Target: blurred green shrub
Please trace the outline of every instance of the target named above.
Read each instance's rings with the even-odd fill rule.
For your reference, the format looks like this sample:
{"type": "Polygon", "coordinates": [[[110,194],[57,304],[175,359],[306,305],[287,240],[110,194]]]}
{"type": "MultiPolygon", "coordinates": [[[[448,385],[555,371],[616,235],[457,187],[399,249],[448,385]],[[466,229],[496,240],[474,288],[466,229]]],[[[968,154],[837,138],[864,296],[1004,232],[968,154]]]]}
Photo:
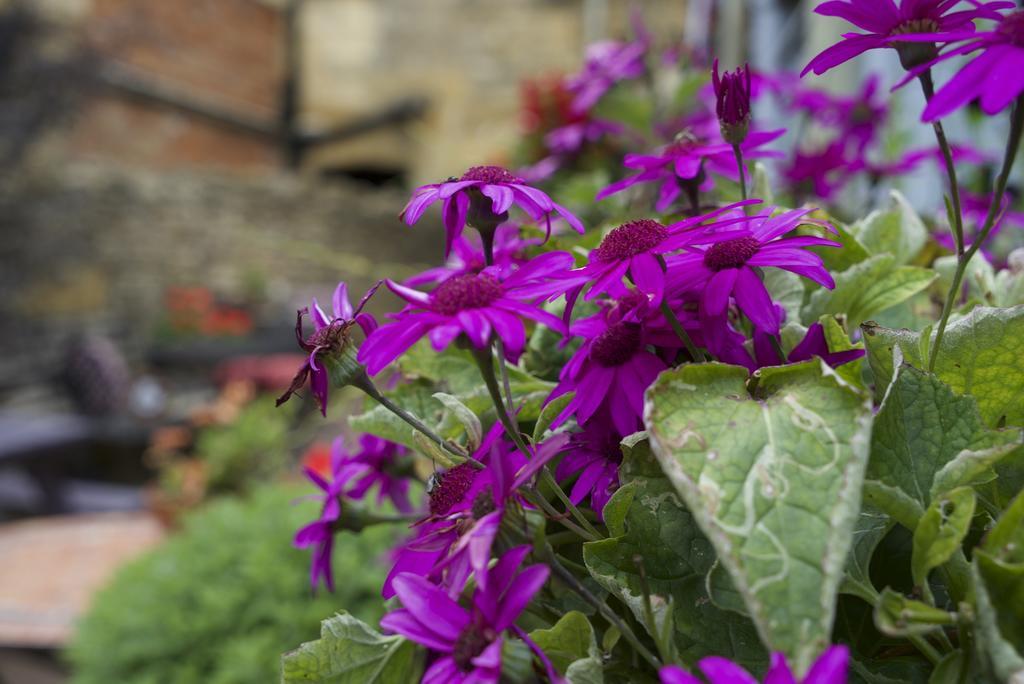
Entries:
{"type": "Polygon", "coordinates": [[[317,515],[317,502],[291,503],[310,490],[301,486],[259,488],[249,499],[222,499],[187,517],[182,531],[157,549],[126,566],[96,598],[68,652],[75,684],[246,684],[278,681],[281,645],[296,644],[318,638],[321,620],[342,608],[375,625],[383,608],[379,593],[385,571],[379,561],[396,535],[394,529],[374,527],[357,536],[346,533],[337,539],[334,561],[338,592],[311,594],[308,577],[309,553],[291,547],[291,538],[297,528],[317,515]]]}
{"type": "Polygon", "coordinates": [[[195,444],[195,456],[206,464],[207,494],[244,492],[254,485],[274,479],[290,467],[288,436],[295,409],[287,407],[277,408],[269,397],[261,396],[244,407],[235,420],[226,425],[207,427],[200,431],[195,444]]]}

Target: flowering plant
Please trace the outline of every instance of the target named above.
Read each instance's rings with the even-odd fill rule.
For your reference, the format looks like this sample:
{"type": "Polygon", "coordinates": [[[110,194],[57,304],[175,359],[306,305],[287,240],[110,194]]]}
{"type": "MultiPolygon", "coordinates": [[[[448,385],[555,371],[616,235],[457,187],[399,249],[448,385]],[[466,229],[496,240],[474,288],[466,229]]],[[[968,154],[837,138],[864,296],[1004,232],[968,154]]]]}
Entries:
{"type": "Polygon", "coordinates": [[[411,226],[437,202],[446,228],[437,249],[451,260],[404,284],[385,281],[403,307],[356,335],[357,309],[336,303],[333,320],[313,306],[317,333],[298,342],[310,355],[289,392],[294,396],[308,381],[321,409],[331,389],[350,384],[368,395],[366,412],[348,417],[349,428],[372,435],[355,456],[337,448],[329,475],[310,473],[324,512],[297,534],[296,544],[313,548],[313,584],[332,586],[331,552],[344,553],[345,535],[371,525],[394,525],[396,547],[382,592],[389,609],[377,630],[344,613],[324,621],[323,637],[283,657],[284,682],[757,682],[1018,681],[1024,673],[1024,256],[987,241],[1013,209],[1007,186],[1024,124],[1024,101],[1008,60],[1017,58],[1021,14],[1002,2],[974,2],[959,12],[949,0],[846,0],[820,3],[819,13],[848,18],[869,34],[847,34],[807,68],[820,73],[869,49],[895,48],[909,79],[920,80],[937,146],[888,162],[873,158],[887,106],[873,79],[853,98],[825,94],[792,77],[689,61],[684,81],[703,79],[681,108],[657,101],[643,123],[602,108],[623,87],[642,97],[657,68],[681,68],[676,59],[653,59],[654,40],[639,26],[637,40],[590,50],[584,70],[564,82],[574,122],[610,121],[600,135],[627,135],[632,150],[623,155],[577,154],[598,141],[579,135],[572,151],[550,135],[545,175],[484,165],[416,190],[401,216],[411,226]],[[859,219],[846,221],[839,191],[859,179],[897,184],[904,170],[930,157],[948,172],[946,223],[925,221],[895,187],[887,204],[859,219]],[[939,117],[979,93],[985,113],[1011,119],[1001,167],[980,193],[962,194],[956,170],[991,155],[949,142],[939,117]],[[760,125],[757,102],[768,96],[835,132],[827,174],[799,140],[783,152],[784,131],[760,125]],[[1006,73],[1006,85],[956,76],[936,94],[929,65],[980,50],[965,69],[1006,73]],[[785,184],[774,197],[764,161],[779,158],[785,184]],[[965,239],[964,214],[978,203],[971,234],[965,239]],[[586,179],[598,180],[587,197],[577,196],[586,179]]]}

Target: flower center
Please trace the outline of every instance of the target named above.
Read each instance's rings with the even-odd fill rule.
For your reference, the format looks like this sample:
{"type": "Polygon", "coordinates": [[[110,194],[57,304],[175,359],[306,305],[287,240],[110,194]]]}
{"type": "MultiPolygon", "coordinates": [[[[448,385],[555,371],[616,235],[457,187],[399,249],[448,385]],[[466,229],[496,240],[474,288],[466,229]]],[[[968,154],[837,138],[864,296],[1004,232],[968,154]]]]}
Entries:
{"type": "Polygon", "coordinates": [[[604,367],[616,367],[624,364],[630,360],[640,348],[641,344],[640,326],[634,323],[618,322],[611,325],[599,336],[594,340],[591,350],[591,356],[599,364],[604,367]]]}
{"type": "Polygon", "coordinates": [[[592,252],[593,257],[600,262],[606,263],[626,259],[646,251],[656,246],[670,234],[667,228],[659,222],[648,219],[642,219],[623,224],[612,230],[592,252]]]}
{"type": "Polygon", "coordinates": [[[703,261],[704,265],[711,270],[716,272],[730,268],[738,268],[742,266],[759,251],[760,245],[759,241],[752,236],[746,236],[713,244],[705,253],[703,261]]]}
{"type": "Polygon", "coordinates": [[[1024,47],[1024,11],[1018,10],[1005,16],[1000,22],[996,30],[1001,34],[1008,37],[1011,43],[1020,47],[1024,47]]]}
{"type": "Polygon", "coordinates": [[[307,345],[314,347],[321,347],[323,350],[336,348],[339,344],[346,336],[346,331],[348,327],[347,322],[340,319],[336,319],[328,325],[320,329],[313,332],[306,340],[307,345]]]}
{"type": "Polygon", "coordinates": [[[898,25],[891,31],[891,35],[930,33],[938,32],[940,27],[937,21],[931,18],[920,18],[908,20],[898,25]]]}
{"type": "Polygon", "coordinates": [[[431,295],[432,308],[439,313],[450,316],[467,309],[485,308],[503,295],[503,289],[498,280],[488,274],[465,274],[450,278],[437,287],[431,295]]]}
{"type": "Polygon", "coordinates": [[[461,672],[469,672],[473,670],[474,666],[471,661],[483,652],[493,639],[493,630],[479,628],[473,624],[458,636],[453,647],[452,658],[461,672]]]}
{"type": "Polygon", "coordinates": [[[524,182],[523,179],[517,177],[510,173],[507,169],[497,166],[474,166],[467,170],[463,175],[460,180],[465,181],[481,181],[487,184],[520,184],[524,182]]]}
{"type": "Polygon", "coordinates": [[[429,494],[429,508],[431,515],[442,516],[448,513],[454,505],[460,502],[467,492],[475,479],[476,473],[471,464],[463,463],[450,469],[439,476],[429,494]]]}
{"type": "Polygon", "coordinates": [[[472,515],[475,520],[479,520],[490,513],[496,510],[495,502],[490,488],[479,493],[473,502],[471,511],[472,515]]]}

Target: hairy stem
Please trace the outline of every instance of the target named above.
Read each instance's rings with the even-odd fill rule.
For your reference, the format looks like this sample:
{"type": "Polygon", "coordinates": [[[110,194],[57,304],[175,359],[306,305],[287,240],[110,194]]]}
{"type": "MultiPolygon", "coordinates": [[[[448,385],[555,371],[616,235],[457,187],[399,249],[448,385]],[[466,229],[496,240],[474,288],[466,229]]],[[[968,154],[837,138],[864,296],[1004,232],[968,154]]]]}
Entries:
{"type": "Polygon", "coordinates": [[[379,391],[377,387],[364,372],[361,377],[356,378],[351,384],[358,388],[444,450],[456,457],[461,461],[468,462],[478,469],[482,469],[484,465],[472,457],[460,446],[444,439],[426,425],[417,417],[405,409],[397,405],[379,391]]]}
{"type": "Polygon", "coordinates": [[[628,625],[612,610],[595,596],[569,571],[558,561],[551,547],[547,545],[546,552],[546,560],[554,575],[582,598],[593,606],[608,622],[616,627],[627,641],[633,646],[634,650],[656,670],[660,669],[661,664],[656,656],[640,642],[636,635],[628,625]]]}
{"type": "Polygon", "coordinates": [[[748,195],[746,186],[745,171],[742,152],[741,148],[739,144],[733,144],[732,147],[737,162],[739,177],[739,181],[742,199],[744,200],[748,199],[748,195]]]}
{"type": "Polygon", "coordinates": [[[1001,169],[996,181],[994,192],[984,224],[968,249],[958,256],[957,264],[952,283],[945,302],[934,342],[931,349],[928,367],[929,372],[933,371],[951,311],[954,303],[958,297],[963,277],[970,260],[986,241],[1000,211],[1009,176],[1015,160],[1024,128],[1024,96],[1018,96],[1013,106],[1010,131],[1001,169]]]}

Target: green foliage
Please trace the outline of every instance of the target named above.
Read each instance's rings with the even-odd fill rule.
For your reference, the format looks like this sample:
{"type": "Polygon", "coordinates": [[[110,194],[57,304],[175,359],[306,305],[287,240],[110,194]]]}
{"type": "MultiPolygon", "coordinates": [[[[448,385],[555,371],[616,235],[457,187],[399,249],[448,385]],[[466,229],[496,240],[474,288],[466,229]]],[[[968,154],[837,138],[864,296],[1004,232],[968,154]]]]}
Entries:
{"type": "Polygon", "coordinates": [[[714,546],[768,648],[785,652],[801,673],[830,642],[835,599],[859,506],[860,485],[867,459],[871,412],[867,396],[845,384],[816,360],[807,363],[759,370],[755,397],[747,393],[745,369],[719,364],[685,366],[663,373],[647,393],[646,425],[659,463],[714,546]]]}
{"type": "Polygon", "coordinates": [[[282,684],[297,684],[303,682],[342,684],[413,684],[418,681],[423,668],[422,656],[412,643],[399,636],[384,636],[348,613],[343,612],[322,622],[320,639],[303,644],[297,649],[282,656],[282,684]]]}
{"type": "MultiPolygon", "coordinates": [[[[1024,426],[1024,363],[1024,305],[1006,309],[979,307],[947,327],[935,368],[935,375],[957,394],[968,394],[976,398],[983,421],[993,427],[1004,425],[1024,426]]],[[[905,360],[917,368],[925,368],[932,337],[907,330],[892,330],[868,323],[863,326],[870,365],[876,379],[893,377],[893,349],[899,346],[905,360]]],[[[886,390],[876,384],[876,398],[886,390]]]]}
{"type": "Polygon", "coordinates": [[[602,684],[604,680],[601,659],[593,628],[585,616],[576,610],[566,613],[552,628],[536,630],[530,633],[530,638],[547,654],[557,672],[564,673],[569,684],[602,684]]]}
{"type": "Polygon", "coordinates": [[[897,191],[891,191],[888,207],[874,211],[864,218],[849,227],[850,234],[871,254],[889,254],[893,256],[895,265],[903,265],[911,262],[924,246],[927,239],[927,228],[903,195],[897,191]]]}
{"type": "Polygon", "coordinates": [[[824,314],[845,314],[848,320],[855,325],[899,304],[928,287],[938,276],[931,270],[914,266],[900,266],[892,254],[884,253],[872,256],[851,266],[844,271],[832,273],[836,284],[834,290],[820,289],[814,291],[802,311],[802,317],[805,322],[814,321],[824,314]]]}
{"type": "Polygon", "coordinates": [[[713,549],[691,513],[683,504],[644,441],[626,452],[620,473],[623,485],[613,496],[604,511],[610,538],[584,544],[584,558],[591,575],[606,589],[625,603],[639,623],[646,625],[642,583],[636,557],[640,557],[649,585],[657,630],[664,630],[667,624],[673,628],[675,648],[684,661],[691,664],[708,655],[721,655],[732,658],[755,670],[764,668],[767,655],[760,644],[754,627],[748,619],[719,608],[709,601],[704,578],[711,571],[715,558],[713,549]]]}
{"type": "Polygon", "coordinates": [[[309,491],[303,487],[276,487],[257,490],[249,500],[223,499],[187,517],[183,530],[158,548],[125,567],[98,597],[81,623],[68,653],[76,684],[237,684],[277,681],[282,648],[315,638],[321,618],[344,606],[366,620],[377,620],[383,609],[378,595],[385,570],[375,562],[392,542],[393,530],[377,527],[356,536],[346,534],[338,538],[334,555],[335,571],[342,578],[335,595],[323,592],[311,596],[309,581],[309,552],[292,548],[291,538],[297,528],[317,516],[318,505],[311,501],[292,503],[309,491]]]}
{"type": "Polygon", "coordinates": [[[227,425],[205,428],[199,434],[196,444],[196,456],[207,465],[207,486],[211,493],[244,492],[256,485],[267,482],[285,471],[290,464],[288,442],[290,423],[294,414],[294,406],[287,405],[278,410],[270,397],[261,397],[247,405],[233,422],[227,425]]]}

